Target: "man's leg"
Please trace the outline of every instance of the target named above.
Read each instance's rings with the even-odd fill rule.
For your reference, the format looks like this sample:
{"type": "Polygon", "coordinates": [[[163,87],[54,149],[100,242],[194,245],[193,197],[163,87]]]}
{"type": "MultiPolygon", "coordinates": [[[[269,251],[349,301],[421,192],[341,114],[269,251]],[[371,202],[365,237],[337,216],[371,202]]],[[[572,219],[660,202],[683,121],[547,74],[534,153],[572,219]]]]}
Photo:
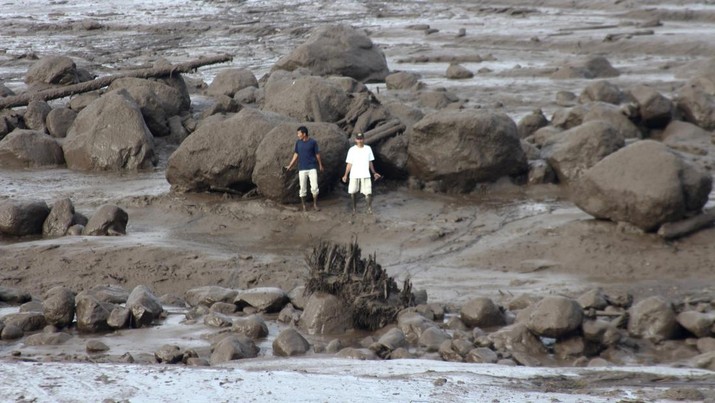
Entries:
{"type": "Polygon", "coordinates": [[[318,178],[317,169],[313,169],[309,171],[309,177],[311,189],[311,192],[313,196],[313,206],[314,210],[318,211],[317,200],[319,192],[318,183],[318,178]]]}
{"type": "Polygon", "coordinates": [[[307,195],[308,175],[309,171],[305,170],[303,171],[299,171],[299,186],[300,184],[299,194],[301,201],[303,211],[306,211],[305,199],[307,195]]]}
{"type": "Polygon", "coordinates": [[[368,208],[367,209],[368,214],[372,214],[373,213],[372,206],[372,194],[371,179],[369,178],[363,178],[365,179],[361,179],[361,192],[365,195],[367,203],[368,208]]]}
{"type": "Polygon", "coordinates": [[[359,189],[359,185],[360,179],[352,178],[349,181],[348,193],[349,193],[351,198],[352,212],[354,215],[356,212],[356,197],[359,189]]]}

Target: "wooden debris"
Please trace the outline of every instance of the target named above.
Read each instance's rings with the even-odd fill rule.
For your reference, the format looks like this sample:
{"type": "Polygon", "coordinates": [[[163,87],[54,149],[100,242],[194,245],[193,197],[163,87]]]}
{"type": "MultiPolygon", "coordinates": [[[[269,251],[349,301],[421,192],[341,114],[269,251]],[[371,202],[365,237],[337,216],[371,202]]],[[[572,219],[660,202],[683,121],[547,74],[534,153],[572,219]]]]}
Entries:
{"type": "Polygon", "coordinates": [[[117,79],[130,77],[139,78],[164,77],[179,73],[185,73],[190,72],[202,66],[226,62],[232,60],[232,57],[228,55],[220,55],[211,57],[201,58],[189,62],[173,65],[134,70],[130,72],[107,76],[93,80],[76,84],[54,88],[36,92],[26,93],[14,96],[0,98],[0,110],[15,107],[28,105],[31,101],[40,100],[44,101],[61,98],[73,95],[97,90],[108,86],[117,79]]]}
{"type": "Polygon", "coordinates": [[[322,241],[306,258],[310,270],[305,293],[309,295],[316,292],[324,292],[337,296],[351,308],[353,325],[357,328],[371,330],[379,329],[394,321],[399,311],[414,304],[411,282],[406,278],[401,291],[395,281],[377,262],[374,254],[365,259],[361,258],[361,250],[356,241],[346,246],[322,241]]]}

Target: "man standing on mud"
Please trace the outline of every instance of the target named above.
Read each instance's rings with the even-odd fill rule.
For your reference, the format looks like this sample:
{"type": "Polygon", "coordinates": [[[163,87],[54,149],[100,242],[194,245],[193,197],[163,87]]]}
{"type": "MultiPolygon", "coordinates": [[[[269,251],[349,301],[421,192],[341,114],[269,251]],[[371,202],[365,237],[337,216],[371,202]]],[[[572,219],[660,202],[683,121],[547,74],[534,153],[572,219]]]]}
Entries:
{"type": "Polygon", "coordinates": [[[290,162],[285,168],[289,171],[293,166],[298,161],[299,179],[299,183],[300,187],[299,194],[301,200],[303,211],[307,211],[305,201],[307,194],[307,189],[308,181],[310,181],[310,187],[313,198],[313,206],[316,211],[319,210],[317,204],[317,199],[319,191],[318,184],[318,176],[317,169],[319,168],[322,174],[324,170],[317,142],[313,139],[309,137],[308,129],[304,126],[300,126],[297,130],[297,135],[298,139],[295,144],[294,153],[290,162]]]}
{"type": "Polygon", "coordinates": [[[381,179],[381,175],[377,173],[373,165],[374,157],[371,147],[364,144],[364,134],[358,133],[355,138],[355,145],[350,148],[347,155],[346,160],[347,165],[341,181],[348,182],[348,176],[350,180],[348,190],[351,198],[353,215],[356,213],[356,198],[358,191],[365,195],[368,207],[368,213],[372,214],[372,191],[371,172],[375,180],[381,179]]]}

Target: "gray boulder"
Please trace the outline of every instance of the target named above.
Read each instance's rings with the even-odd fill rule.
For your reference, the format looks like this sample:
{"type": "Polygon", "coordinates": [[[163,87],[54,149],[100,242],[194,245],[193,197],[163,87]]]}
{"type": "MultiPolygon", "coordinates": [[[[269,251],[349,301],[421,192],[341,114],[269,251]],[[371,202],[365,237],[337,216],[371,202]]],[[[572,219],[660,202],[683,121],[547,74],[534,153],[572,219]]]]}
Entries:
{"type": "Polygon", "coordinates": [[[505,318],[503,313],[500,309],[490,298],[484,297],[478,297],[470,300],[460,309],[460,315],[462,322],[470,328],[476,327],[485,328],[504,325],[505,323],[505,318]]]}
{"type": "Polygon", "coordinates": [[[43,224],[42,235],[49,237],[55,237],[64,236],[69,228],[70,227],[75,224],[75,210],[70,198],[56,200],[43,224]]]}
{"type": "Polygon", "coordinates": [[[363,82],[378,82],[383,81],[389,72],[384,54],[369,38],[363,31],[342,24],[322,26],[316,29],[308,40],[288,55],[282,58],[274,65],[273,70],[283,70],[292,71],[298,68],[307,68],[315,75],[337,75],[350,77],[363,82]]]}
{"type": "Polygon", "coordinates": [[[282,289],[275,287],[259,287],[240,291],[239,291],[233,302],[237,307],[240,310],[248,306],[255,308],[256,310],[270,313],[279,312],[288,302],[288,296],[282,289]]]}
{"type": "Polygon", "coordinates": [[[584,123],[592,121],[601,121],[606,122],[618,131],[624,139],[639,138],[643,135],[642,134],[638,127],[625,115],[623,110],[618,106],[602,102],[594,102],[589,105],[589,109],[583,116],[582,120],[584,123]]]}
{"type": "Polygon", "coordinates": [[[671,121],[674,109],[673,102],[654,89],[645,85],[638,85],[628,89],[628,94],[635,102],[638,108],[638,114],[640,121],[644,126],[652,129],[665,127],[671,121]]]}
{"type": "MultiPolygon", "coordinates": [[[[166,177],[174,190],[185,191],[201,191],[213,188],[229,188],[241,191],[247,191],[254,187],[252,177],[256,162],[256,150],[267,133],[280,124],[289,121],[287,117],[274,113],[248,108],[225,120],[202,125],[185,140],[169,158],[166,171],[166,177]]],[[[283,133],[285,136],[295,140],[295,131],[283,133]]]]}
{"type": "Polygon", "coordinates": [[[25,76],[25,83],[32,85],[33,84],[69,85],[78,83],[79,79],[76,66],[70,57],[63,56],[50,56],[41,58],[30,67],[25,76]]]}
{"type": "Polygon", "coordinates": [[[8,235],[19,236],[38,234],[42,234],[43,223],[51,211],[44,201],[16,201],[8,200],[0,203],[0,233],[8,235]]]}
{"type": "Polygon", "coordinates": [[[385,82],[387,90],[406,90],[414,88],[418,84],[421,77],[418,73],[410,72],[398,72],[387,75],[385,78],[385,82]]]}
{"type": "Polygon", "coordinates": [[[256,358],[260,350],[250,338],[240,335],[228,335],[220,340],[212,346],[211,351],[210,363],[214,365],[234,360],[248,358],[256,358]]]}
{"type": "Polygon", "coordinates": [[[44,133],[46,128],[45,122],[48,115],[52,108],[45,101],[36,100],[29,102],[29,103],[23,116],[23,119],[27,128],[31,130],[39,131],[44,133]]]}
{"type": "Polygon", "coordinates": [[[42,303],[43,313],[48,323],[59,328],[67,327],[74,321],[75,311],[75,293],[63,286],[58,286],[48,290],[42,303]]]}
{"type": "Polygon", "coordinates": [[[352,321],[351,316],[344,303],[331,294],[315,293],[309,298],[299,322],[299,327],[310,335],[321,334],[341,334],[352,327],[352,321]]]}
{"type": "Polygon", "coordinates": [[[448,66],[445,74],[448,79],[468,79],[474,77],[474,73],[463,66],[459,64],[453,63],[448,66]]]}
{"type": "Polygon", "coordinates": [[[257,315],[252,315],[242,318],[236,318],[233,322],[232,327],[232,331],[254,339],[262,338],[267,336],[269,332],[268,328],[263,318],[257,315]]]}
{"type": "Polygon", "coordinates": [[[140,109],[127,92],[120,90],[106,94],[80,112],[69,130],[63,146],[64,153],[68,168],[75,170],[133,170],[147,168],[155,164],[155,159],[153,138],[143,119],[140,109]]]}
{"type": "Polygon", "coordinates": [[[201,305],[209,307],[216,302],[233,302],[238,292],[233,289],[216,286],[204,286],[191,289],[186,291],[185,298],[189,306],[195,307],[201,305]]]}
{"type": "Polygon", "coordinates": [[[297,76],[284,72],[276,72],[271,75],[265,86],[264,109],[288,116],[301,121],[326,122],[336,122],[343,118],[348,111],[351,102],[347,92],[333,80],[315,76],[297,76]]]}
{"type": "Polygon", "coordinates": [[[713,324],[715,324],[715,313],[705,313],[692,310],[684,311],[678,314],[676,318],[677,322],[684,328],[697,337],[701,338],[713,336],[713,324]]]}
{"type": "Polygon", "coordinates": [[[700,80],[692,80],[679,89],[675,99],[675,104],[677,108],[683,116],[685,120],[696,125],[701,127],[706,130],[715,130],[715,93],[707,91],[700,80]]]}
{"type": "Polygon", "coordinates": [[[52,137],[59,138],[65,138],[69,129],[77,116],[78,113],[68,108],[60,107],[52,109],[48,114],[45,121],[47,130],[52,137]]]}
{"type": "Polygon", "coordinates": [[[625,145],[625,140],[622,134],[607,122],[596,120],[583,123],[583,124],[550,137],[542,147],[541,155],[550,165],[561,182],[567,183],[577,179],[588,169],[607,156],[621,148],[625,145]]]}
{"type": "Polygon", "coordinates": [[[54,138],[40,131],[16,129],[0,140],[0,167],[5,168],[25,168],[55,166],[63,165],[65,161],[61,145],[54,138]]]}
{"type": "Polygon", "coordinates": [[[539,336],[558,338],[563,337],[581,327],[583,319],[583,310],[577,301],[569,298],[552,296],[553,297],[546,297],[536,303],[531,312],[528,320],[526,324],[530,330],[539,336]]]}
{"type": "Polygon", "coordinates": [[[235,94],[244,89],[250,87],[258,88],[258,82],[255,76],[250,70],[244,69],[226,69],[219,72],[208,87],[206,93],[211,96],[225,95],[233,98],[235,94]]]}
{"type": "Polygon", "coordinates": [[[687,213],[700,211],[707,201],[712,185],[711,176],[686,163],[661,143],[650,140],[643,140],[630,145],[610,155],[587,171],[581,176],[572,193],[572,199],[578,207],[597,218],[628,222],[646,231],[653,231],[665,222],[676,221],[684,217],[687,213]]]}
{"type": "Polygon", "coordinates": [[[128,214],[122,209],[115,205],[106,204],[101,206],[92,216],[86,224],[82,235],[100,236],[111,235],[125,235],[128,221],[128,214]]]}
{"type": "Polygon", "coordinates": [[[516,125],[509,117],[501,113],[465,111],[431,113],[415,124],[409,134],[408,167],[410,174],[423,181],[441,181],[442,188],[458,191],[471,191],[477,183],[492,181],[504,176],[521,174],[526,172],[528,168],[527,160],[519,140],[516,125]]]}
{"type": "Polygon", "coordinates": [[[77,325],[78,330],[82,332],[93,333],[109,330],[107,322],[111,312],[114,308],[113,304],[106,303],[99,300],[91,294],[84,292],[80,292],[75,298],[75,305],[77,325]]]}
{"type": "Polygon", "coordinates": [[[285,357],[305,354],[309,350],[310,346],[308,342],[296,329],[288,328],[281,332],[272,343],[273,353],[276,356],[281,356],[285,357]]]}
{"type": "Polygon", "coordinates": [[[517,323],[502,328],[488,335],[487,338],[493,344],[495,351],[508,352],[522,352],[536,354],[544,354],[547,350],[541,341],[529,330],[525,324],[517,323]]]}
{"type": "MultiPolygon", "coordinates": [[[[295,134],[299,124],[282,124],[267,133],[256,150],[256,165],[252,175],[252,179],[261,194],[270,199],[282,202],[298,200],[298,175],[296,170],[289,171],[283,174],[281,169],[289,162],[294,151],[294,146],[297,139],[295,134]]],[[[336,125],[329,123],[306,123],[305,126],[309,129],[310,137],[314,138],[318,143],[325,171],[319,174],[319,187],[321,195],[328,194],[344,170],[345,158],[348,148],[348,142],[346,134],[336,125]]]]}
{"type": "Polygon", "coordinates": [[[126,306],[132,313],[132,323],[133,327],[139,327],[151,325],[155,319],[158,319],[164,310],[159,300],[148,287],[141,285],[137,285],[132,291],[127,299],[126,306]]]}
{"type": "Polygon", "coordinates": [[[652,296],[641,301],[632,306],[629,310],[630,319],[628,323],[628,331],[631,336],[643,338],[658,342],[672,338],[677,334],[679,327],[675,313],[670,302],[659,296],[652,296]]]}
{"type": "Polygon", "coordinates": [[[29,301],[32,299],[31,295],[27,292],[16,288],[12,288],[0,286],[0,302],[12,304],[21,304],[29,301]]]}
{"type": "Polygon", "coordinates": [[[570,79],[577,78],[590,79],[616,77],[620,75],[620,72],[612,66],[606,58],[601,56],[589,56],[588,58],[581,60],[567,62],[558,67],[556,71],[550,77],[554,79],[570,79]]]}
{"type": "Polygon", "coordinates": [[[549,122],[547,118],[544,115],[541,109],[536,109],[529,114],[521,118],[517,124],[517,130],[520,138],[523,139],[529,136],[539,129],[543,127],[548,126],[549,122]]]}
{"type": "Polygon", "coordinates": [[[579,102],[583,103],[596,102],[603,102],[616,105],[620,104],[624,99],[624,95],[618,86],[606,80],[600,80],[587,86],[583,91],[579,97],[579,102]]]}

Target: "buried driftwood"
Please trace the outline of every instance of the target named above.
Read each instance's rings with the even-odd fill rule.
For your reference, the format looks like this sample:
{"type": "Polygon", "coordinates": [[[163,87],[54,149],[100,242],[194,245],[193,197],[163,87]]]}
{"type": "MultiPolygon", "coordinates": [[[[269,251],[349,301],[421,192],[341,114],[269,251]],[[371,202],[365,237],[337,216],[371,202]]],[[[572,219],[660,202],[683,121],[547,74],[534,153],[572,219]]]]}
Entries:
{"type": "Polygon", "coordinates": [[[28,105],[31,101],[40,100],[45,101],[96,90],[109,86],[114,81],[121,78],[145,78],[171,76],[173,74],[190,72],[202,66],[226,62],[232,60],[232,57],[228,55],[220,55],[218,56],[208,57],[174,65],[168,65],[150,68],[134,70],[130,72],[107,76],[93,80],[76,84],[49,89],[41,91],[0,98],[0,110],[20,106],[28,105]]]}
{"type": "Polygon", "coordinates": [[[382,140],[393,136],[399,133],[404,131],[406,127],[398,119],[394,119],[389,121],[384,124],[364,133],[365,137],[365,144],[370,145],[377,143],[382,140]]]}
{"type": "Polygon", "coordinates": [[[715,208],[707,210],[700,214],[680,221],[664,223],[658,230],[658,235],[665,239],[673,239],[685,236],[698,231],[706,227],[712,226],[715,221],[715,208]]]}
{"type": "Polygon", "coordinates": [[[399,311],[413,304],[412,286],[410,281],[406,278],[401,291],[394,280],[376,261],[374,254],[365,259],[361,258],[361,251],[356,241],[346,246],[321,241],[306,258],[309,268],[309,278],[306,284],[306,295],[318,292],[330,293],[341,299],[351,310],[353,325],[359,329],[376,330],[394,321],[399,311]]]}

